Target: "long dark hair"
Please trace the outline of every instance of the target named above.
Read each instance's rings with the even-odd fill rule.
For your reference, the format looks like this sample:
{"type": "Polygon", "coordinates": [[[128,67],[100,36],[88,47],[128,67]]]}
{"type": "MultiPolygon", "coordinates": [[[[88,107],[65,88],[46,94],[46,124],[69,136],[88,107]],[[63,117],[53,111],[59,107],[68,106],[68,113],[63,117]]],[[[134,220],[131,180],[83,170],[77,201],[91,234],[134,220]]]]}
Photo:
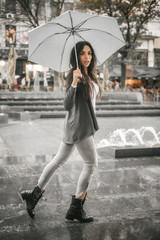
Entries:
{"type": "MultiPolygon", "coordinates": [[[[83,95],[86,100],[90,99],[91,97],[93,86],[92,81],[94,81],[99,87],[99,88],[101,92],[101,88],[99,84],[95,73],[96,57],[95,52],[93,48],[89,42],[85,41],[81,41],[77,43],[76,44],[76,48],[78,60],[79,67],[83,76],[81,80],[78,84],[78,86],[80,89],[83,95]],[[80,61],[80,54],[83,49],[85,45],[89,46],[91,50],[92,53],[92,57],[90,65],[88,67],[88,75],[86,74],[82,65],[80,61]]],[[[72,67],[72,72],[77,69],[77,66],[75,54],[75,49],[73,46],[73,48],[70,55],[70,64],[72,67]]]]}

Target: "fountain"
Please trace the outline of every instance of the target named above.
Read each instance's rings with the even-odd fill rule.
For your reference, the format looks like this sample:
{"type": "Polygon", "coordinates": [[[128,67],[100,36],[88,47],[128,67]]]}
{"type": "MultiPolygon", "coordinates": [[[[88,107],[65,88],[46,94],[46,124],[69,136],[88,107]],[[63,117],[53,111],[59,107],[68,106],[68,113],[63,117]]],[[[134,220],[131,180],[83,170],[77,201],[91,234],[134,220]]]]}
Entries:
{"type": "Polygon", "coordinates": [[[155,129],[152,127],[142,127],[139,129],[118,129],[113,132],[114,133],[110,133],[108,138],[106,139],[102,139],[97,145],[97,150],[98,154],[103,156],[108,155],[116,158],[129,157],[151,156],[160,156],[160,132],[156,133],[155,129]]]}

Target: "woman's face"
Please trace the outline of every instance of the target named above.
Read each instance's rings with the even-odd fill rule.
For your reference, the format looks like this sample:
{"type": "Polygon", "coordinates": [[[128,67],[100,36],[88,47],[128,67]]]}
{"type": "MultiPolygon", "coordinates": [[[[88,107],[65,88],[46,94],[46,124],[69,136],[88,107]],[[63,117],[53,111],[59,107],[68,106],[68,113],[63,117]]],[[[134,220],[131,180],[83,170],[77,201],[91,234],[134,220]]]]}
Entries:
{"type": "Polygon", "coordinates": [[[92,53],[91,48],[87,45],[85,45],[80,53],[80,60],[81,64],[85,70],[86,69],[89,67],[89,66],[91,62],[92,58],[92,53]]]}

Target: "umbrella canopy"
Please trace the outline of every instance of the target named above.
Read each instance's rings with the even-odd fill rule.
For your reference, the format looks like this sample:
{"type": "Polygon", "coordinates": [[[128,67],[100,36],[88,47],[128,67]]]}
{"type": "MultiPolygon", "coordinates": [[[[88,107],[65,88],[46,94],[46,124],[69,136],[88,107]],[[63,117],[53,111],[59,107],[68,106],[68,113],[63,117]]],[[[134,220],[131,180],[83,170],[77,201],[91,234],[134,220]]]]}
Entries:
{"type": "Polygon", "coordinates": [[[8,78],[9,88],[11,88],[11,87],[14,83],[15,76],[16,64],[16,60],[18,56],[17,55],[15,48],[12,46],[10,50],[8,58],[7,71],[8,78]]]}
{"type": "Polygon", "coordinates": [[[94,49],[97,57],[97,61],[98,65],[102,64],[105,60],[109,58],[112,54],[125,45],[124,40],[115,18],[103,16],[95,15],[88,14],[75,11],[68,11],[51,21],[46,24],[40,26],[36,28],[29,32],[29,53],[28,60],[49,67],[54,70],[61,72],[67,71],[70,69],[69,62],[70,54],[71,50],[76,43],[80,41],[86,41],[90,42],[94,49]]]}

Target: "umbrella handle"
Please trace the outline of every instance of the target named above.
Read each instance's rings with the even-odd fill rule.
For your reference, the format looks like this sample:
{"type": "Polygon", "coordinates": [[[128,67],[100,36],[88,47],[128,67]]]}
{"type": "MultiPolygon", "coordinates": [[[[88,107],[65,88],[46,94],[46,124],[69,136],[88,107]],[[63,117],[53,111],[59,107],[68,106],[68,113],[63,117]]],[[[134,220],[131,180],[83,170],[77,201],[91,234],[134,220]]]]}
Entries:
{"type": "MultiPolygon", "coordinates": [[[[75,55],[77,68],[78,70],[79,68],[78,60],[76,47],[75,39],[75,35],[73,34],[74,45],[75,55]]],[[[81,77],[78,77],[79,82],[78,80],[79,84],[81,81],[81,77]]]]}
{"type": "Polygon", "coordinates": [[[76,46],[75,39],[75,35],[73,34],[74,45],[75,55],[77,68],[79,68],[78,60],[76,46]]]}

